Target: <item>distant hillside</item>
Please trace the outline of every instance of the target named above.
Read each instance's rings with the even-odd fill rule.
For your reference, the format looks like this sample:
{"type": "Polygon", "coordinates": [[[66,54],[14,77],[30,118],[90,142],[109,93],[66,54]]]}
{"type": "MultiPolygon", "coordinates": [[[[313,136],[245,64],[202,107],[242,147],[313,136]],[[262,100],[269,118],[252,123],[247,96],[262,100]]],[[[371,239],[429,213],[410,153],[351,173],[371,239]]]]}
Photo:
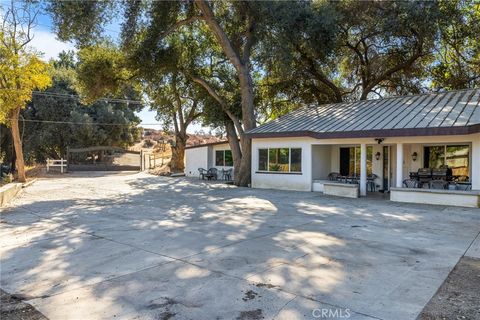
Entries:
{"type": "MultiPolygon", "coordinates": [[[[175,140],[174,134],[170,134],[160,130],[145,128],[142,136],[141,140],[131,147],[130,148],[131,150],[138,151],[142,150],[151,152],[156,153],[161,153],[163,157],[168,157],[171,155],[170,146],[170,142],[175,140]]],[[[207,143],[211,143],[226,140],[219,137],[213,135],[203,134],[188,134],[189,137],[187,141],[187,146],[194,146],[207,143]]]]}

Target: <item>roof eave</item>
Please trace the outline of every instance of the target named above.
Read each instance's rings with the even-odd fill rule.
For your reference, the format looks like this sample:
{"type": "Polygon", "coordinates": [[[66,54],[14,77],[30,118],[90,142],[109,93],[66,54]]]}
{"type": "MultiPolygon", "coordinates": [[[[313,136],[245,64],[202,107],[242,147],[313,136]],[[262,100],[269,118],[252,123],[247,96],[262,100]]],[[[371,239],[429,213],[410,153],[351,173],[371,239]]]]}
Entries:
{"type": "Polygon", "coordinates": [[[298,131],[273,132],[253,133],[247,133],[247,136],[251,138],[269,138],[292,137],[309,137],[319,139],[354,138],[365,138],[388,137],[400,137],[423,136],[459,135],[466,135],[480,132],[480,124],[477,124],[468,126],[448,127],[415,128],[391,129],[383,129],[359,131],[326,132],[298,131]]]}

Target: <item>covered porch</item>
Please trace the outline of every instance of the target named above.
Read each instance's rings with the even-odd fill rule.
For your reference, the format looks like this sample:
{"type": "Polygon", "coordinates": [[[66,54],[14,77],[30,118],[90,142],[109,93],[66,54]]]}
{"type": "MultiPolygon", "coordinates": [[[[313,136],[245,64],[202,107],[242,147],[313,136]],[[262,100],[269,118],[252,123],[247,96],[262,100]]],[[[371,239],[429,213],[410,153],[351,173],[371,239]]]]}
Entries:
{"type": "Polygon", "coordinates": [[[390,193],[390,199],[394,201],[437,204],[442,204],[479,207],[480,191],[480,135],[475,135],[373,138],[359,139],[350,139],[347,144],[340,140],[318,140],[311,145],[312,163],[312,191],[322,192],[333,195],[350,197],[367,196],[376,193],[390,193]]]}

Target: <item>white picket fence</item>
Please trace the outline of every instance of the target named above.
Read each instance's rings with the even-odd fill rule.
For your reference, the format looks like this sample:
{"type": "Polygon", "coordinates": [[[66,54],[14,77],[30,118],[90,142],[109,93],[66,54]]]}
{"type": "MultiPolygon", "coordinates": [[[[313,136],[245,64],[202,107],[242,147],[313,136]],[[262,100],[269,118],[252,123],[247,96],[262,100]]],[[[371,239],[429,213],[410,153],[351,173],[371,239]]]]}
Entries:
{"type": "Polygon", "coordinates": [[[62,173],[66,172],[67,166],[67,160],[62,158],[59,160],[51,159],[47,159],[46,168],[47,172],[51,171],[50,170],[50,167],[60,167],[60,172],[62,173]]]}

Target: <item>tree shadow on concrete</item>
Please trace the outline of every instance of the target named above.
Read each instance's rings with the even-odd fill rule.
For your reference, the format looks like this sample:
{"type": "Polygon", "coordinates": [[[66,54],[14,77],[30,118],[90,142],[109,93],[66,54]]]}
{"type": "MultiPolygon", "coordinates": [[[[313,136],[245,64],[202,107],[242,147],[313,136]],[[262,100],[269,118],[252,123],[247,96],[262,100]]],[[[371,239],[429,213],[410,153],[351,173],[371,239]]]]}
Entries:
{"type": "Polygon", "coordinates": [[[176,317],[198,319],[249,317],[282,318],[311,317],[312,310],[324,306],[331,308],[350,308],[352,312],[382,317],[391,312],[408,316],[420,311],[423,306],[421,296],[411,296],[416,303],[410,302],[399,289],[417,287],[426,296],[434,293],[443,272],[447,273],[476,228],[471,210],[458,210],[452,215],[449,208],[439,207],[435,210],[427,206],[401,205],[366,199],[351,200],[320,196],[314,193],[261,190],[243,188],[185,178],[165,178],[138,174],[78,178],[41,182],[23,195],[16,205],[2,215],[2,288],[10,292],[27,295],[32,303],[47,315],[63,318],[101,318],[142,316],[148,318],[176,317]],[[415,283],[413,275],[429,275],[433,267],[437,271],[429,280],[415,283]]]}

